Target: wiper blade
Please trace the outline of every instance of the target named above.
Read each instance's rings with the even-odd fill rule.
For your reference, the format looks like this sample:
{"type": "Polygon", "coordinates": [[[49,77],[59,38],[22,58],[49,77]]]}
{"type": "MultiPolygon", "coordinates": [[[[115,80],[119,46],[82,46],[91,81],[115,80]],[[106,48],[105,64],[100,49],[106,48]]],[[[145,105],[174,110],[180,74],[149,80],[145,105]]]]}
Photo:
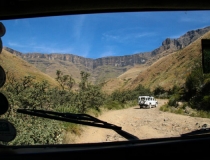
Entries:
{"type": "Polygon", "coordinates": [[[51,119],[58,120],[62,121],[75,123],[78,124],[88,125],[97,127],[106,128],[117,130],[121,130],[121,127],[114,125],[98,119],[94,117],[87,114],[80,114],[66,113],[62,113],[51,111],[40,110],[22,109],[17,109],[17,112],[20,113],[36,116],[51,119]]]}
{"type": "Polygon", "coordinates": [[[210,136],[210,128],[205,128],[203,129],[197,130],[187,133],[181,135],[181,137],[192,136],[200,135],[204,135],[209,134],[210,136]]]}
{"type": "Polygon", "coordinates": [[[40,110],[22,109],[17,109],[17,112],[20,113],[45,118],[57,120],[74,123],[79,124],[86,125],[103,128],[110,129],[114,130],[116,132],[125,138],[129,140],[139,140],[138,137],[135,136],[127,132],[122,130],[122,127],[114,125],[98,119],[94,117],[87,114],[80,114],[66,113],[62,113],[51,111],[40,110]]]}

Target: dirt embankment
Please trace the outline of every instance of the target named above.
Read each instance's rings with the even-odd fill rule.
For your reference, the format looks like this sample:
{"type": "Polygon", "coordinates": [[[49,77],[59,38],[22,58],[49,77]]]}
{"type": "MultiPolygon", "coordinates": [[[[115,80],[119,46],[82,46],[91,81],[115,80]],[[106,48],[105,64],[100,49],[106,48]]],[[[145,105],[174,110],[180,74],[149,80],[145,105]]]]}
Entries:
{"type": "MultiPolygon", "coordinates": [[[[193,117],[164,112],[160,111],[159,107],[168,101],[160,99],[158,99],[159,105],[157,108],[145,109],[140,109],[139,106],[136,106],[126,109],[110,111],[107,112],[98,117],[98,119],[114,124],[118,126],[121,126],[123,130],[141,139],[159,138],[168,137],[176,137],[181,135],[181,134],[200,129],[205,126],[206,127],[210,127],[210,119],[204,118],[193,117]]],[[[76,143],[84,143],[103,142],[118,141],[122,141],[127,140],[114,131],[109,129],[100,128],[89,126],[84,126],[82,135],[74,138],[76,143]]],[[[67,138],[67,143],[72,143],[72,140],[71,140],[67,138]]]]}

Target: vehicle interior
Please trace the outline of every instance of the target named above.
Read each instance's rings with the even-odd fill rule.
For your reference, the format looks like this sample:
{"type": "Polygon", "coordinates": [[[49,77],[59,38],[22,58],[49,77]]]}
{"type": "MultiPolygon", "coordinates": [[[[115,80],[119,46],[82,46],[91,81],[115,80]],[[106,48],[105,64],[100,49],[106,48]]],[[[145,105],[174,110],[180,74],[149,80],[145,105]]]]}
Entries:
{"type": "MultiPolygon", "coordinates": [[[[184,157],[189,158],[193,158],[197,157],[201,159],[209,157],[210,141],[210,137],[208,129],[201,133],[194,132],[178,137],[156,138],[142,140],[123,130],[118,126],[94,119],[94,117],[83,115],[74,119],[74,115],[62,115],[51,111],[45,112],[38,110],[36,111],[23,109],[19,109],[17,112],[51,119],[64,121],[104,128],[111,129],[115,131],[126,138],[127,141],[94,143],[66,144],[44,145],[30,145],[14,146],[0,145],[0,159],[12,159],[16,158],[23,159],[34,159],[34,160],[50,158],[56,159],[67,158],[72,158],[76,157],[77,159],[84,158],[88,159],[111,158],[125,159],[140,158],[180,158],[184,157]],[[90,122],[82,121],[84,120],[90,120],[90,122]]],[[[0,0],[0,22],[3,20],[13,20],[25,18],[46,17],[62,15],[74,15],[81,14],[125,12],[166,11],[197,11],[201,10],[206,11],[210,10],[210,1],[206,1],[202,0],[198,1],[187,1],[183,0],[169,1],[164,0],[150,1],[136,1],[132,0],[122,1],[116,0],[108,1],[104,0],[96,1],[91,0],[87,1],[83,0],[53,0],[49,1],[37,0],[0,0]]],[[[7,121],[1,118],[0,134],[0,140],[7,141],[14,138],[16,134],[14,126],[7,121]],[[4,130],[10,130],[10,133],[5,136],[4,130]]],[[[7,110],[8,102],[4,95],[1,95],[0,108],[1,106],[0,115],[3,115],[7,110]]],[[[3,86],[6,78],[4,71],[0,67],[0,87],[3,86]]],[[[203,42],[203,47],[210,48],[208,42],[203,42]]],[[[1,28],[1,38],[4,34],[4,28],[1,28]]],[[[208,61],[203,62],[203,66],[208,65],[208,61]]],[[[207,66],[204,71],[205,73],[209,73],[207,66]]],[[[4,42],[2,40],[1,49],[4,42]]]]}

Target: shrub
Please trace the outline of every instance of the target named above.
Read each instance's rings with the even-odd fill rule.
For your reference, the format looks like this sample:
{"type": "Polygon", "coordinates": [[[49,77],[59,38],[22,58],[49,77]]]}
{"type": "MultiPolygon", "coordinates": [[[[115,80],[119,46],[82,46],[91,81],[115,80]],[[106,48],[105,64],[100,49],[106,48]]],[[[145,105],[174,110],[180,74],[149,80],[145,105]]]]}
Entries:
{"type": "Polygon", "coordinates": [[[203,97],[201,103],[201,105],[202,109],[206,110],[210,110],[210,105],[209,107],[210,101],[210,95],[207,95],[203,97]]]}
{"type": "Polygon", "coordinates": [[[57,77],[61,87],[59,88],[50,88],[49,84],[45,81],[39,82],[35,82],[35,77],[27,76],[21,79],[16,79],[10,75],[8,80],[5,86],[1,90],[7,97],[9,102],[10,108],[8,112],[0,118],[7,119],[14,124],[17,129],[17,136],[12,142],[6,143],[9,145],[14,145],[53,144],[57,144],[62,143],[64,130],[70,130],[77,134],[79,130],[79,125],[47,119],[16,113],[16,109],[20,108],[48,110],[60,112],[81,113],[85,113],[89,110],[93,109],[99,111],[100,106],[104,103],[104,95],[101,90],[101,87],[89,84],[87,80],[89,75],[84,72],[81,72],[82,82],[81,80],[80,89],[76,92],[72,92],[71,90],[74,80],[69,76],[63,75],[62,72],[58,72],[57,77]]]}
{"type": "Polygon", "coordinates": [[[109,110],[116,109],[120,109],[124,108],[124,105],[118,101],[111,101],[107,102],[107,103],[103,105],[103,107],[108,109],[109,110]]]}
{"type": "Polygon", "coordinates": [[[36,145],[55,144],[61,144],[63,140],[63,131],[62,127],[61,122],[53,120],[46,119],[32,116],[19,114],[18,113],[16,114],[13,112],[12,116],[10,116],[4,115],[2,118],[6,119],[14,125],[17,131],[17,135],[15,139],[12,141],[4,144],[11,145],[36,145]]]}
{"type": "Polygon", "coordinates": [[[171,96],[168,103],[169,106],[173,106],[177,107],[178,104],[177,103],[180,98],[181,97],[177,94],[176,94],[172,96],[171,96]]]}

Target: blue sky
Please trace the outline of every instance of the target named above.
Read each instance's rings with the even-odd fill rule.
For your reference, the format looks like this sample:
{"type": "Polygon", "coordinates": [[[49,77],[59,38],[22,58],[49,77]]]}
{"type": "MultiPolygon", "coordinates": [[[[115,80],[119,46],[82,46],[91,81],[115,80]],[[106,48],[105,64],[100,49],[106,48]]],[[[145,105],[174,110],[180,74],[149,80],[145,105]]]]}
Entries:
{"type": "Polygon", "coordinates": [[[129,55],[137,53],[151,51],[159,47],[166,38],[177,38],[189,31],[210,26],[210,11],[180,11],[178,12],[143,12],[121,13],[104,13],[96,14],[74,15],[36,18],[24,19],[8,20],[0,21],[6,26],[6,33],[2,38],[3,46],[9,47],[20,52],[25,53],[37,52],[40,53],[61,53],[72,54],[88,58],[92,58],[94,59],[109,56],[118,56],[129,55]]]}

